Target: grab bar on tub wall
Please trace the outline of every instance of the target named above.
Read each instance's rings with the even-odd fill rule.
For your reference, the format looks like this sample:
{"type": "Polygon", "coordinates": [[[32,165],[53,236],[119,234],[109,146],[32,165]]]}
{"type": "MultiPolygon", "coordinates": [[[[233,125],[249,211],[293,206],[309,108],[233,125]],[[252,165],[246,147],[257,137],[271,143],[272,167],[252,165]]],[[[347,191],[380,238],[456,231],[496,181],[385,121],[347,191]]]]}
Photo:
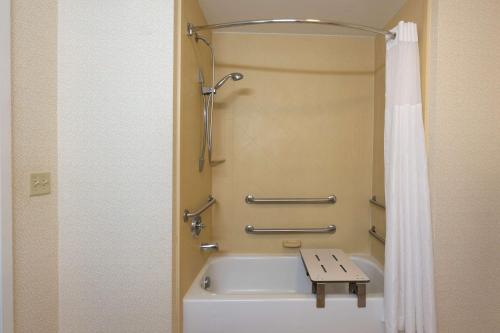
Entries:
{"type": "Polygon", "coordinates": [[[369,234],[379,241],[383,244],[385,244],[385,238],[377,233],[376,228],[375,226],[372,226],[370,230],[369,228],[369,234]]]}
{"type": "Polygon", "coordinates": [[[336,195],[331,195],[327,197],[323,198],[257,198],[250,194],[245,197],[245,202],[248,204],[336,204],[336,195]]]}
{"type": "Polygon", "coordinates": [[[372,196],[372,198],[368,201],[372,204],[376,206],[384,209],[386,208],[384,204],[383,204],[378,201],[377,200],[376,196],[372,196]]]}
{"type": "Polygon", "coordinates": [[[216,199],[210,195],[209,195],[207,203],[197,210],[193,212],[191,212],[185,208],[183,216],[185,222],[187,222],[190,218],[201,215],[204,211],[211,207],[212,205],[216,203],[216,199]]]}
{"type": "Polygon", "coordinates": [[[292,233],[336,233],[336,225],[330,225],[325,228],[256,228],[252,225],[246,225],[244,230],[248,233],[263,234],[269,234],[292,233]]]}

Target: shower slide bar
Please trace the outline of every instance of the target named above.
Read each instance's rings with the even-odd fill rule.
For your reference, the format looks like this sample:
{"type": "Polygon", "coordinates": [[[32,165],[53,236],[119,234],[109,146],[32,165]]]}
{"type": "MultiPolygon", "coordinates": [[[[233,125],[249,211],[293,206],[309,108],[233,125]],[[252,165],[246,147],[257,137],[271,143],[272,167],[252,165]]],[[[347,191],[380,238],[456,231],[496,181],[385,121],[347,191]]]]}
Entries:
{"type": "Polygon", "coordinates": [[[325,228],[256,228],[252,225],[245,225],[245,231],[250,234],[271,234],[294,233],[336,233],[336,225],[330,225],[325,228]]]}
{"type": "Polygon", "coordinates": [[[347,28],[365,31],[383,35],[388,39],[395,39],[396,34],[392,32],[372,27],[361,25],[322,19],[310,19],[288,18],[284,18],[282,19],[267,19],[247,20],[230,22],[196,26],[190,23],[187,26],[187,32],[188,36],[193,36],[199,31],[208,30],[212,30],[251,25],[270,24],[291,24],[295,23],[306,24],[327,25],[347,28]]]}
{"type": "Polygon", "coordinates": [[[193,212],[188,211],[190,210],[185,209],[184,212],[183,217],[185,222],[187,222],[189,219],[200,215],[214,204],[216,203],[216,199],[210,195],[209,195],[207,203],[197,210],[193,212]]]}
{"type": "Polygon", "coordinates": [[[336,195],[331,195],[327,197],[323,198],[257,198],[250,194],[245,197],[245,202],[248,204],[336,204],[336,195]]]}
{"type": "Polygon", "coordinates": [[[376,196],[372,196],[372,198],[368,201],[372,204],[376,206],[384,209],[386,208],[384,204],[383,204],[378,201],[377,200],[376,196]]]}
{"type": "Polygon", "coordinates": [[[376,228],[375,226],[372,226],[370,230],[369,228],[369,234],[379,241],[383,244],[385,245],[385,238],[377,233],[376,228]]]}

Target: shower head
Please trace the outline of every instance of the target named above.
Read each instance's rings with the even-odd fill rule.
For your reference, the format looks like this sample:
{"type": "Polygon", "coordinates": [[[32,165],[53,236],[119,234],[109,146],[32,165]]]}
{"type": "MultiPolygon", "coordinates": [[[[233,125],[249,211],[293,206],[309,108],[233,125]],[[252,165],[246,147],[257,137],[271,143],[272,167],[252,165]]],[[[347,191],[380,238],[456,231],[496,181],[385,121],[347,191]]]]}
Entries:
{"type": "Polygon", "coordinates": [[[231,73],[225,76],[214,86],[214,90],[216,90],[223,86],[228,79],[232,79],[234,81],[238,81],[244,78],[243,74],[235,72],[233,73],[231,73]]]}

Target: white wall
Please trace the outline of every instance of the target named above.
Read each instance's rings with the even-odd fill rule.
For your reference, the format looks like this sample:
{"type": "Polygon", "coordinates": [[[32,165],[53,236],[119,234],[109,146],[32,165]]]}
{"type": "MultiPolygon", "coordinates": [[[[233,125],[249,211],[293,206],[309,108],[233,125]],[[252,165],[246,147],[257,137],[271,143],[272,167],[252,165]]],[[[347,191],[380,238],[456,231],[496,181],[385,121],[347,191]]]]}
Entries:
{"type": "Polygon", "coordinates": [[[439,332],[467,333],[472,332],[500,332],[500,206],[498,202],[500,195],[500,39],[499,0],[493,0],[438,0],[433,0],[430,57],[429,155],[432,216],[434,232],[435,275],[439,332]]]}
{"type": "Polygon", "coordinates": [[[11,69],[10,55],[11,53],[10,32],[10,1],[6,0],[0,0],[0,162],[0,220],[1,224],[0,233],[0,256],[1,260],[0,265],[0,297],[1,301],[0,308],[0,332],[5,333],[9,333],[13,331],[12,275],[12,224],[11,159],[11,69]]]}
{"type": "Polygon", "coordinates": [[[60,297],[59,324],[61,333],[84,333],[169,332],[171,325],[171,203],[172,153],[173,1],[153,0],[148,1],[136,0],[85,1],[59,0],[58,61],[59,237],[59,265],[60,297]]]}

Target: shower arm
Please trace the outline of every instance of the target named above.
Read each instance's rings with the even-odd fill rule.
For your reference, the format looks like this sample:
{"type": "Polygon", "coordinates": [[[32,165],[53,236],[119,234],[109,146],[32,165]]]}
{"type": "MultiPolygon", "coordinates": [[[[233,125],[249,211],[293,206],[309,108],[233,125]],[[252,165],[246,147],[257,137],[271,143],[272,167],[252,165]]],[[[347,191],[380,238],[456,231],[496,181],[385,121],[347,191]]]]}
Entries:
{"type": "Polygon", "coordinates": [[[397,33],[368,26],[322,19],[309,19],[287,18],[283,19],[269,19],[247,20],[230,22],[196,26],[190,23],[187,26],[187,32],[188,36],[196,35],[197,32],[205,30],[212,30],[243,26],[251,25],[270,24],[293,24],[297,23],[302,24],[328,25],[370,32],[377,34],[384,35],[388,39],[395,39],[397,33]]]}

